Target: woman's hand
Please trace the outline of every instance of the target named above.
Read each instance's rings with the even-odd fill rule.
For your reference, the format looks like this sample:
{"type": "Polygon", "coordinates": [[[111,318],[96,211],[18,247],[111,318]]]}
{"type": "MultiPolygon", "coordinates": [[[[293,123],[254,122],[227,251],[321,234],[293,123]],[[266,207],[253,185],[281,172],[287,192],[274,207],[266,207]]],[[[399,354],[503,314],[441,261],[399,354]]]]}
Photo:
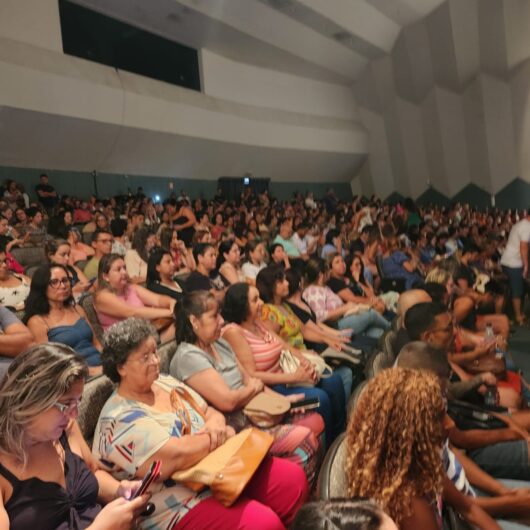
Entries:
{"type": "Polygon", "coordinates": [[[132,498],[141,484],[141,480],[133,481],[124,480],[120,482],[116,492],[116,499],[121,497],[127,500],[132,499],[132,498]]]}
{"type": "Polygon", "coordinates": [[[263,391],[264,387],[264,386],[263,382],[259,379],[254,377],[249,377],[245,385],[252,389],[254,395],[258,394],[259,392],[263,391]]]}
{"type": "Polygon", "coordinates": [[[198,434],[205,433],[209,434],[210,440],[210,452],[214,450],[225,442],[227,437],[227,428],[224,416],[220,414],[216,414],[205,422],[204,427],[200,430],[198,434]]]}
{"type": "Polygon", "coordinates": [[[297,370],[293,374],[293,382],[295,383],[310,384],[314,384],[318,381],[318,377],[313,368],[312,370],[305,368],[300,364],[297,370]]]}
{"type": "Polygon", "coordinates": [[[130,530],[135,528],[135,523],[145,509],[151,494],[144,494],[138,498],[128,501],[121,497],[106,505],[96,517],[94,521],[88,528],[88,530],[130,530]]]}

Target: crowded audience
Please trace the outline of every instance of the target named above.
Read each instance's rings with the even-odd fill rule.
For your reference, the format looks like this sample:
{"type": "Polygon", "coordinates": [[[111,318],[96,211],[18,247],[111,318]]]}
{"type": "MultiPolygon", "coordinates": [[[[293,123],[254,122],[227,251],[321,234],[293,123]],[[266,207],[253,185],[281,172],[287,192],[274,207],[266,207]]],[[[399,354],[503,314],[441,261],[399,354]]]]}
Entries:
{"type": "Polygon", "coordinates": [[[510,350],[514,332],[527,325],[526,307],[530,212],[482,210],[458,203],[445,207],[415,204],[410,198],[392,205],[375,197],[340,200],[330,189],[322,201],[297,193],[286,202],[246,188],[239,200],[226,201],[220,189],[213,200],[190,199],[183,191],[157,203],[143,193],[101,199],[63,196],[42,174],[33,201],[16,181],[8,180],[0,194],[0,421],[6,434],[0,444],[0,525],[12,528],[67,528],[71,519],[80,528],[288,528],[323,528],[320,518],[352,517],[372,522],[373,528],[440,529],[449,508],[481,530],[524,528],[529,515],[530,387],[510,350]],[[233,505],[225,507],[208,488],[198,490],[170,477],[206,457],[249,426],[271,435],[272,446],[233,505]],[[339,500],[306,505],[294,520],[317,478],[324,453],[336,442],[348,448],[342,472],[347,485],[339,500]],[[75,420],[84,385],[102,372],[117,386],[100,413],[91,453],[75,420]],[[149,495],[127,502],[154,460],[162,460],[161,476],[149,490],[154,509],[146,508],[149,495]],[[286,407],[278,419],[256,422],[246,409],[262,398],[286,407]],[[357,400],[350,398],[365,375],[372,378],[357,400]],[[172,345],[163,373],[159,349],[172,345]],[[373,360],[387,354],[390,344],[393,352],[382,368],[373,360]],[[75,500],[75,508],[65,508],[64,496],[75,500]],[[60,485],[62,489],[43,487],[42,480],[60,485]],[[76,490],[81,479],[86,481],[88,491],[76,490]],[[369,498],[371,505],[348,499],[369,498]]]}

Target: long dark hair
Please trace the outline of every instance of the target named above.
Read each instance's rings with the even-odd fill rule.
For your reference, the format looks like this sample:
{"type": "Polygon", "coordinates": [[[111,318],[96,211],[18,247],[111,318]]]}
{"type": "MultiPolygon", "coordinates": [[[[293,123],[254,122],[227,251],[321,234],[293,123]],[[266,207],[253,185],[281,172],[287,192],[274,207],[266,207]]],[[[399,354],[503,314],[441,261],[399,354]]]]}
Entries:
{"type": "MultiPolygon", "coordinates": [[[[53,268],[61,268],[70,279],[71,276],[66,267],[58,264],[47,264],[41,266],[34,272],[31,283],[30,291],[25,304],[25,312],[24,321],[26,324],[33,315],[47,315],[50,311],[50,305],[46,293],[51,277],[51,272],[53,268]]],[[[69,305],[73,306],[75,303],[72,293],[64,303],[65,306],[69,305]]]]}
{"type": "Polygon", "coordinates": [[[132,248],[138,253],[142,260],[143,260],[147,263],[149,256],[146,250],[147,239],[154,233],[150,229],[146,228],[139,228],[133,236],[132,241],[132,248]]]}
{"type": "Polygon", "coordinates": [[[176,330],[175,335],[177,343],[186,342],[193,344],[197,341],[197,337],[193,329],[190,319],[192,315],[198,318],[204,313],[209,310],[210,305],[217,304],[216,298],[209,292],[200,290],[185,294],[181,303],[175,306],[175,314],[176,330]]]}
{"type": "Polygon", "coordinates": [[[245,321],[249,314],[249,301],[248,303],[249,285],[245,282],[239,282],[232,285],[226,290],[222,312],[223,317],[226,322],[240,324],[245,321]]]}
{"type": "Polygon", "coordinates": [[[274,290],[275,286],[278,281],[283,281],[285,277],[285,272],[283,268],[277,265],[269,265],[258,273],[256,280],[256,286],[260,294],[260,296],[265,303],[274,303],[274,290]]]}
{"type": "Polygon", "coordinates": [[[222,264],[226,261],[224,254],[229,252],[234,244],[237,244],[234,239],[230,238],[222,241],[219,245],[218,250],[218,254],[216,264],[216,268],[219,269],[222,264]]]}
{"type": "Polygon", "coordinates": [[[171,258],[171,254],[169,250],[165,248],[158,248],[153,250],[153,251],[149,257],[147,270],[146,285],[148,286],[155,283],[160,282],[161,278],[159,273],[156,268],[160,263],[162,259],[167,253],[171,258]]]}

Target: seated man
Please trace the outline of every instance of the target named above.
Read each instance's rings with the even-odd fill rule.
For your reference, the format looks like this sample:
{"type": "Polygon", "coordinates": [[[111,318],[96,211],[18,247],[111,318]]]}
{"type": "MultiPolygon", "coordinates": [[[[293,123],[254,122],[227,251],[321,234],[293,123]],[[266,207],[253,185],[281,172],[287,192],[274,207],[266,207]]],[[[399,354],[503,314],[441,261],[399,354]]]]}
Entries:
{"type": "Polygon", "coordinates": [[[102,257],[111,253],[113,242],[113,237],[111,231],[104,229],[96,229],[93,234],[92,239],[92,246],[95,252],[93,257],[87,263],[83,271],[88,280],[96,279],[98,274],[98,269],[99,263],[102,257]]]}
{"type": "MultiPolygon", "coordinates": [[[[519,411],[501,417],[508,427],[497,429],[473,429],[464,431],[454,427],[449,429],[449,439],[455,446],[466,450],[468,455],[484,470],[496,477],[530,480],[530,468],[528,448],[530,437],[527,430],[530,425],[530,413],[526,411],[519,411]]],[[[425,342],[447,354],[452,348],[454,341],[454,332],[451,315],[442,307],[434,303],[424,303],[414,306],[408,310],[405,316],[405,325],[412,340],[425,342]]],[[[489,374],[485,383],[490,384],[495,383],[489,374]]],[[[482,384],[478,381],[477,388],[482,384]]],[[[449,395],[450,400],[455,396],[449,395]]],[[[482,378],[487,374],[481,374],[482,378]]]]}
{"type": "Polygon", "coordinates": [[[0,382],[6,372],[8,367],[16,356],[26,350],[33,343],[33,335],[29,330],[11,311],[4,307],[0,306],[0,374],[0,382]]]}

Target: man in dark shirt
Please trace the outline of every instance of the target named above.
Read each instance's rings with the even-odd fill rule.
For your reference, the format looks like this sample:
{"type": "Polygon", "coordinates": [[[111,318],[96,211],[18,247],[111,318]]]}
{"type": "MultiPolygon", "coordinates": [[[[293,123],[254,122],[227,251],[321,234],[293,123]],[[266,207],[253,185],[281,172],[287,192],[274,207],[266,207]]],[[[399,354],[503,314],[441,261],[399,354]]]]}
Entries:
{"type": "Polygon", "coordinates": [[[197,266],[196,270],[190,273],[184,284],[184,289],[187,293],[199,290],[205,290],[210,292],[215,296],[218,301],[223,301],[226,287],[221,277],[216,270],[216,253],[214,247],[208,243],[199,243],[193,248],[193,253],[197,266]]]}
{"type": "Polygon", "coordinates": [[[45,174],[40,174],[40,183],[34,188],[37,194],[40,202],[43,206],[48,212],[53,209],[57,201],[57,194],[55,190],[52,186],[48,184],[48,176],[45,174]]]}

